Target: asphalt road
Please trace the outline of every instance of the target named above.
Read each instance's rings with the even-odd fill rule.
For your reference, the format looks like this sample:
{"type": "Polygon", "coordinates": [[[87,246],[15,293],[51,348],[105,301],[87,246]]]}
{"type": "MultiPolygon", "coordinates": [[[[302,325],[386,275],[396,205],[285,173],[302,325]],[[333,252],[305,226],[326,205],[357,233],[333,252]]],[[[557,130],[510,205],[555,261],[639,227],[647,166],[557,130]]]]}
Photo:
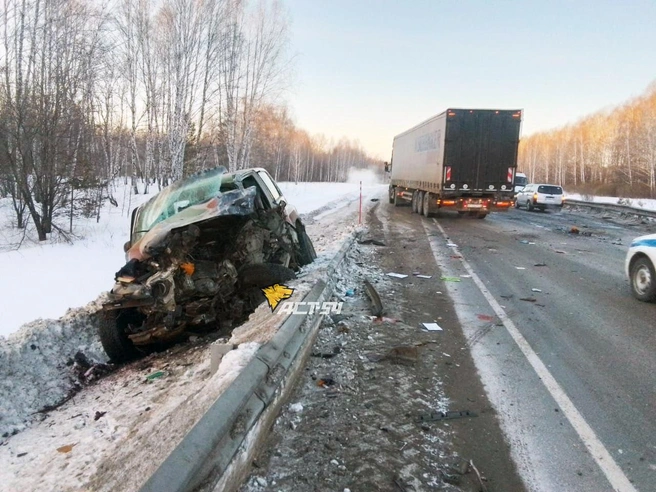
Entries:
{"type": "MultiPolygon", "coordinates": [[[[656,490],[656,305],[641,303],[631,297],[623,269],[626,250],[631,239],[656,228],[631,219],[609,219],[600,214],[571,211],[539,213],[519,210],[489,215],[484,221],[446,213],[434,220],[415,216],[429,237],[437,261],[445,275],[460,276],[461,282],[446,282],[486,389],[499,413],[519,469],[531,490],[656,490]],[[481,316],[494,316],[507,322],[480,327],[481,316]],[[536,365],[548,372],[537,374],[536,365]],[[574,226],[580,234],[571,233],[574,226]]],[[[411,214],[407,206],[390,211],[391,221],[398,214],[411,214]]]]}

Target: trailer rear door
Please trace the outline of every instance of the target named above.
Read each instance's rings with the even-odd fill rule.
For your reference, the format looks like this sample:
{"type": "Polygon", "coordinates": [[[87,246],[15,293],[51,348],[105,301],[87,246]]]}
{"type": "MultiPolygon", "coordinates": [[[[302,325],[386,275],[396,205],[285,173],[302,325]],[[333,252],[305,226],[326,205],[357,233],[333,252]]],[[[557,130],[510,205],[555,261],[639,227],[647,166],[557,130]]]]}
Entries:
{"type": "Polygon", "coordinates": [[[452,189],[476,191],[488,191],[511,190],[516,166],[521,116],[521,111],[497,110],[455,110],[447,110],[445,154],[444,153],[445,188],[452,189]]]}

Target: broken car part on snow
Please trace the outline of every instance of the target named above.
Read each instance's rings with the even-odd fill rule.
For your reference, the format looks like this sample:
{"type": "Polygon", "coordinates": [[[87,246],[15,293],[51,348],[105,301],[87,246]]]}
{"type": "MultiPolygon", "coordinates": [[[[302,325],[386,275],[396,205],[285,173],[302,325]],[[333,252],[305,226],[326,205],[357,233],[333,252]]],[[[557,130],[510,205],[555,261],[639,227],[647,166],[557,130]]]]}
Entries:
{"type": "Polygon", "coordinates": [[[295,208],[288,204],[274,181],[264,169],[249,169],[228,173],[222,166],[189,177],[172,184],[132,213],[130,240],[125,247],[128,263],[117,272],[109,302],[104,305],[99,330],[103,347],[113,361],[125,361],[138,355],[137,347],[164,343],[178,340],[186,333],[198,330],[231,329],[234,323],[242,323],[265,298],[260,289],[295,278],[295,271],[316,259],[316,253],[295,208]]]}

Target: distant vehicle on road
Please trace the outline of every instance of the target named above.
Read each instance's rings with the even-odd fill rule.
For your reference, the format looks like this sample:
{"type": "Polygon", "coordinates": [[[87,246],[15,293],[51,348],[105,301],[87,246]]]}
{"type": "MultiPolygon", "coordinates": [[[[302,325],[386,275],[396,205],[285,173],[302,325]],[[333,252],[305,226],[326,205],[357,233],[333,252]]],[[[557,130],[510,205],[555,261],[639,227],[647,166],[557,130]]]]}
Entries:
{"type": "Polygon", "coordinates": [[[544,211],[548,208],[554,208],[561,209],[565,199],[563,190],[561,186],[550,184],[528,184],[522,190],[518,192],[515,201],[515,208],[525,207],[530,211],[537,209],[544,211]]]}
{"type": "Polygon", "coordinates": [[[412,211],[429,217],[443,207],[483,219],[490,211],[508,211],[513,202],[521,118],[521,110],[449,109],[396,136],[393,145],[392,159],[386,170],[391,172],[388,200],[396,206],[406,203],[412,203],[412,211]]]}
{"type": "Polygon", "coordinates": [[[656,302],[656,233],[638,237],[633,240],[627,253],[625,264],[626,273],[630,281],[631,290],[634,297],[641,301],[650,302],[656,302]]]}
{"type": "Polygon", "coordinates": [[[513,186],[514,184],[514,190],[515,194],[516,194],[524,188],[529,182],[527,176],[523,173],[520,172],[516,172],[514,181],[513,186]]]}

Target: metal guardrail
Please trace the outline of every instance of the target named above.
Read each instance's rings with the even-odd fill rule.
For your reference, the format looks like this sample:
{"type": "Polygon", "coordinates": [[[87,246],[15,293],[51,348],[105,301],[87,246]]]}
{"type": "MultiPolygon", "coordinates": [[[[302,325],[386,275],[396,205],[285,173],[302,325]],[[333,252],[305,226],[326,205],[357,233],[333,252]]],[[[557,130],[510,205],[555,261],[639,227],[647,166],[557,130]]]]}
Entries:
{"type": "Polygon", "coordinates": [[[641,216],[646,217],[656,218],[656,211],[648,210],[624,205],[592,202],[580,200],[566,199],[565,202],[565,206],[583,206],[589,208],[605,211],[616,212],[641,216]]]}
{"type": "MultiPolygon", "coordinates": [[[[229,482],[245,473],[246,467],[243,463],[236,463],[237,470],[228,471],[239,449],[248,446],[245,442],[247,436],[267,409],[283,398],[280,387],[293,388],[290,376],[291,367],[299,358],[299,353],[316,332],[323,315],[316,312],[312,317],[304,314],[292,314],[283,323],[272,339],[258,350],[254,358],[247,364],[229,387],[219,397],[141,488],[139,492],[190,492],[208,481],[214,486],[224,478],[229,482]]],[[[314,302],[328,300],[333,290],[332,276],[356,238],[352,234],[344,243],[326,269],[325,278],[317,282],[303,300],[314,302]]],[[[234,490],[237,484],[224,485],[221,490],[234,490]]]]}

